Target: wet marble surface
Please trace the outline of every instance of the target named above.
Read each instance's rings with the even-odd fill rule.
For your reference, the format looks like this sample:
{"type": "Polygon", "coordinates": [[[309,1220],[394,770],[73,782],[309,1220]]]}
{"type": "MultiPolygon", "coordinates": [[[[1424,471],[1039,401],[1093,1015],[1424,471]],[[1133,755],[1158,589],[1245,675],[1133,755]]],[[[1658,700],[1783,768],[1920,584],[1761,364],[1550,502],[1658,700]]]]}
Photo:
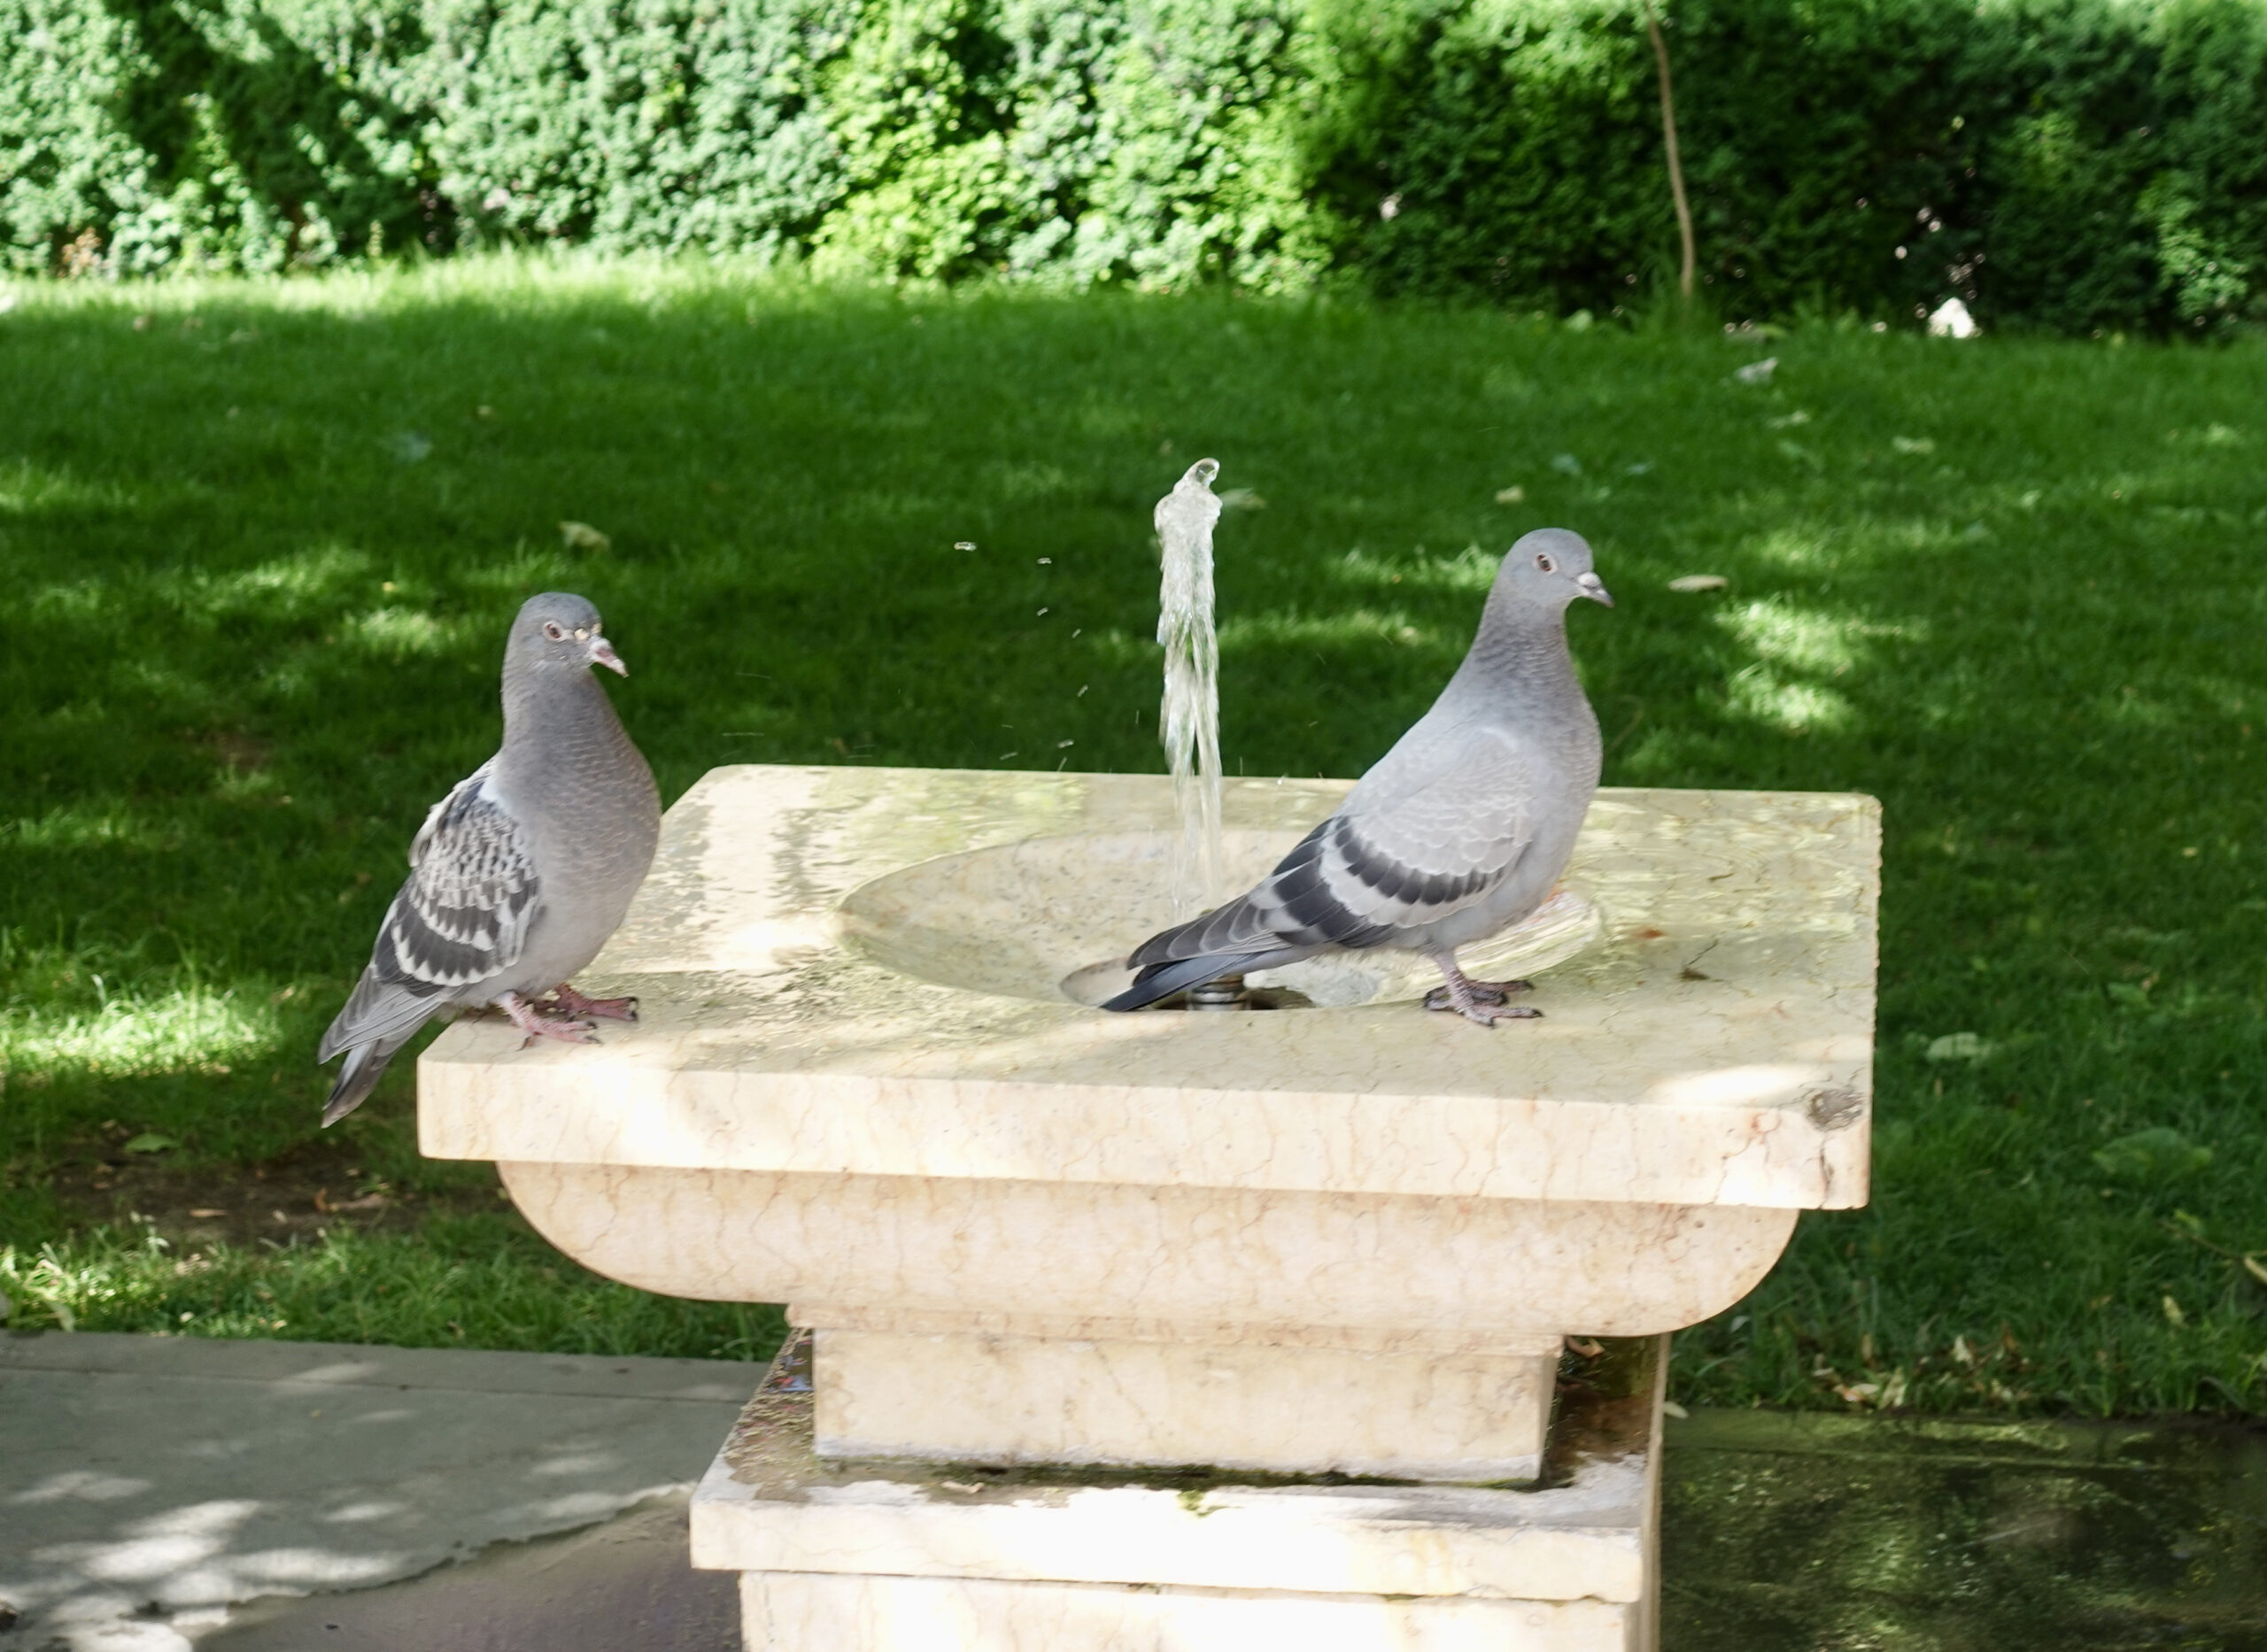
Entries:
{"type": "MultiPolygon", "coordinates": [[[[1126,951],[1164,921],[1162,868],[1172,803],[1164,777],[754,766],[712,771],[669,812],[655,869],[624,928],[581,986],[640,996],[646,1019],[594,1047],[534,1047],[494,1019],[460,1022],[421,1061],[421,1140],[435,1156],[790,1174],[971,1178],[1466,1198],[1794,1208],[1858,1206],[1867,1194],[1878,806],[1854,795],[1602,791],[1550,921],[1467,957],[1475,972],[1513,964],[1532,975],[1545,1019],[1488,1031],[1416,1007],[1426,966],[1373,955],[1311,969],[1300,990],[1331,1007],[1243,1014],[1108,1015],[1072,1000],[1064,983],[1126,951]]],[[[1346,782],[1234,781],[1226,789],[1230,859],[1246,875],[1262,870],[1342,796],[1346,782]]]]}

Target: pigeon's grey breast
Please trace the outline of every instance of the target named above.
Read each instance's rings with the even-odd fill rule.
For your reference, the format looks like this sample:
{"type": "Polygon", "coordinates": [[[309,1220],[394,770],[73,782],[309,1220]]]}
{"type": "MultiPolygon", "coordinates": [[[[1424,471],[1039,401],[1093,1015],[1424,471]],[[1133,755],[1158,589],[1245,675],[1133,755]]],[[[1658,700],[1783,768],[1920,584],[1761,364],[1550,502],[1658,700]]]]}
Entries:
{"type": "Polygon", "coordinates": [[[600,686],[585,674],[572,683],[567,694],[547,697],[530,709],[529,728],[516,730],[498,759],[494,790],[521,824],[544,892],[522,955],[496,982],[492,992],[542,992],[554,987],[585,968],[621,923],[650,865],[659,837],[659,797],[649,767],[624,730],[600,686]]]}

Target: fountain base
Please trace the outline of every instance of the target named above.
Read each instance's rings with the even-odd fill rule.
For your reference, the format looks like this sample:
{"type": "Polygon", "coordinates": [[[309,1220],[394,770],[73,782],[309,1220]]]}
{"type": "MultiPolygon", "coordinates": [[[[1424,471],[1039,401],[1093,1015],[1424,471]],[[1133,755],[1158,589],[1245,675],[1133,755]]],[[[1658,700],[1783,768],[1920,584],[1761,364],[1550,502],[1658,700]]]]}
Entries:
{"type": "MultiPolygon", "coordinates": [[[[1161,778],[751,768],[716,772],[670,810],[652,876],[584,989],[641,997],[643,1019],[591,1046],[535,1046],[490,1018],[462,1019],[420,1058],[420,1141],[429,1154],[492,1160],[527,1219],[584,1266],[647,1290],[705,1300],[782,1303],[816,1334],[809,1378],[753,1409],[693,1506],[697,1563],[744,1573],[749,1645],[810,1651],[1264,1646],[1575,1651],[1649,1645],[1660,1334],[1721,1312],[1768,1272],[1804,1208],[1862,1205],[1867,1190],[1878,814],[1869,799],[1837,796],[1606,790],[1597,796],[1559,899],[1463,963],[1474,975],[1531,977],[1548,1019],[1489,1031],[1418,1007],[1440,972],[1413,953],[1317,958],[1250,984],[1296,989],[1311,1006],[1273,1014],[1103,1015],[1131,949],[1171,918],[1160,876],[1174,816],[1161,778]],[[1553,1385],[1553,1349],[1568,1332],[1648,1350],[1642,1381],[1601,1383],[1597,1358],[1553,1385]]],[[[1224,797],[1230,872],[1257,876],[1345,794],[1344,782],[1234,782],[1224,797]]]]}
{"type": "Polygon", "coordinates": [[[1617,1344],[1566,1395],[1546,1484],[1534,1489],[1348,1483],[1311,1478],[1252,1485],[1211,1470],[1158,1474],[827,1457],[817,1451],[811,1393],[759,1393],[695,1494],[691,1517],[694,1564],[740,1571],[744,1645],[752,1652],[1103,1652],[1300,1645],[1370,1652],[1644,1652],[1654,1645],[1660,1395],[1666,1339],[1617,1344]]]}

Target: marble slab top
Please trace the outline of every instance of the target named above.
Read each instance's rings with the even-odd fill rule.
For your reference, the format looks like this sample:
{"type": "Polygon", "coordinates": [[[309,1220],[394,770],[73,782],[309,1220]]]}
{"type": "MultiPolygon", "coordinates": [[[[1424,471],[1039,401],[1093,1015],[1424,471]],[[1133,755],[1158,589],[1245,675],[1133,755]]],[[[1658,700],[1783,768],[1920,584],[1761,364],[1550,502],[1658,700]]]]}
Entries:
{"type": "MultiPolygon", "coordinates": [[[[1561,899],[1534,929],[1466,953],[1466,968],[1527,973],[1544,1018],[1486,1029],[1417,1006],[1431,966],[1404,954],[1362,953],[1292,981],[1324,1007],[1216,1014],[1100,1012],[1069,994],[1168,920],[1162,869],[1175,813],[1164,776],[748,766],[712,770],[667,814],[658,860],[624,927],[579,987],[640,996],[643,1023],[604,1029],[600,1046],[530,1047],[499,1017],[460,1021],[420,1061],[421,1144],[433,1156],[751,1170],[1244,1187],[1413,1196],[1842,1208],[1866,1201],[1878,884],[1879,805],[1855,794],[1602,790],[1592,807],[1561,899]]],[[[1337,803],[1350,782],[1232,780],[1224,807],[1230,876],[1243,888],[1337,803]]]]}

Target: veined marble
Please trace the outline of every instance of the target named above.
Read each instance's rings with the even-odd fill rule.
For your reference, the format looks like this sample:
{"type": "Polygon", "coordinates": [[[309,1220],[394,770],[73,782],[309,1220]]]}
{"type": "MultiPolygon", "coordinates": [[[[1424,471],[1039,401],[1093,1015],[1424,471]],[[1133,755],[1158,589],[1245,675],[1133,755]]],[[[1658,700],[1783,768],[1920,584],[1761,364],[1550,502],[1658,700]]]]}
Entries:
{"type": "MultiPolygon", "coordinates": [[[[528,1217],[570,1256],[632,1285],[691,1297],[785,1302],[814,1335],[816,1385],[794,1432],[742,1428],[694,1503],[695,1563],[741,1571],[749,1645],[896,1652],[929,1644],[1167,1652],[1241,1642],[1427,1651],[1636,1652],[1651,1645],[1660,1375],[1575,1472],[1551,1477],[1554,1355],[1564,1333],[1655,1338],[1737,1301],[1776,1261],[1800,1208],[1860,1206],[1867,1196],[1880,817],[1862,796],[1601,791],[1559,896],[1533,921],[1463,960],[1474,976],[1527,975],[1544,1018],[1488,1030],[1417,1007],[1431,966],[1395,953],[1313,961],[1274,977],[1313,1007],[1226,1014],[1099,1012],[1130,948],[1162,925],[1171,784],[1162,777],[748,767],[713,771],[669,813],[653,876],[583,990],[640,997],[644,1019],[592,1046],[528,1047],[499,1021],[459,1023],[420,1061],[420,1140],[434,1156],[492,1159],[528,1217]],[[1154,1486],[1137,1478],[1195,1462],[1226,1474],[1376,1476],[1395,1485],[1154,1486]]],[[[1243,781],[1225,789],[1231,876],[1257,876],[1345,794],[1345,782],[1243,781]]]]}
{"type": "MultiPolygon", "coordinates": [[[[460,1022],[421,1061],[421,1142],[434,1156],[809,1174],[1168,1185],[1473,1198],[1847,1208],[1867,1196],[1878,806],[1853,795],[1601,791],[1567,880],[1582,907],[1490,947],[1496,964],[1533,962],[1543,1020],[1486,1031],[1412,1006],[1428,965],[1381,953],[1319,966],[1318,997],[1374,993],[1373,1001],[1267,1014],[1108,1015],[1072,1000],[1064,983],[1127,950],[1164,920],[1157,887],[1172,807],[1164,777],[752,767],[713,771],[669,812],[654,874],[584,990],[638,994],[645,1019],[594,1047],[522,1044],[500,1020],[460,1022]]],[[[1345,783],[1235,781],[1226,792],[1236,872],[1260,870],[1342,796],[1345,783]]]]}
{"type": "Polygon", "coordinates": [[[745,1644],[754,1652],[906,1652],[981,1646],[1015,1652],[1206,1652],[1234,1644],[1312,1646],[1358,1652],[1646,1652],[1655,1639],[1650,1572],[1659,1485],[1659,1394],[1666,1350],[1657,1340],[1638,1359],[1631,1395],[1587,1408],[1547,1489],[1522,1491],[1465,1486],[1210,1484],[1029,1478],[953,1464],[830,1461],[814,1452],[811,1396],[765,1392],[753,1401],[692,1499],[692,1544],[695,1565],[742,1572],[745,1644]]]}

